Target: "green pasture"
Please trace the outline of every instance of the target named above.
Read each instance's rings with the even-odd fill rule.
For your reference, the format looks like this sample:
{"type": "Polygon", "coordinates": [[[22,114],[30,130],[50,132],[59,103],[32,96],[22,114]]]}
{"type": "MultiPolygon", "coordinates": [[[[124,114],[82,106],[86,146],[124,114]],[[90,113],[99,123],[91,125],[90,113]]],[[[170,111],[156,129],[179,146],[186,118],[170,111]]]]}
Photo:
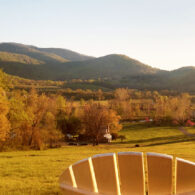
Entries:
{"type": "MultiPolygon", "coordinates": [[[[4,152],[0,153],[0,194],[59,194],[58,178],[62,171],[71,164],[77,161],[95,154],[125,151],[131,151],[154,152],[164,153],[183,158],[188,160],[195,161],[195,138],[186,136],[179,131],[177,127],[150,127],[143,124],[134,124],[124,123],[124,127],[120,134],[125,135],[127,139],[121,143],[119,139],[110,144],[105,144],[97,146],[65,146],[61,148],[38,151],[24,151],[4,152]],[[139,147],[135,147],[135,143],[139,145],[139,147]]],[[[195,129],[192,128],[187,130],[192,133],[195,133],[195,129]]]]}

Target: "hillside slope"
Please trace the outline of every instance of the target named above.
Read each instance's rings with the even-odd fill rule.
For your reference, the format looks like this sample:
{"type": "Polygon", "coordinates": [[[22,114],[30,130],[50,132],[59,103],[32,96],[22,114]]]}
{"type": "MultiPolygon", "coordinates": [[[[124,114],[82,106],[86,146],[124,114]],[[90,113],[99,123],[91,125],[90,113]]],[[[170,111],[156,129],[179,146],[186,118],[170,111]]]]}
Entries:
{"type": "Polygon", "coordinates": [[[57,48],[42,48],[14,43],[0,43],[0,67],[7,73],[29,79],[40,80],[67,80],[76,79],[89,80],[87,79],[99,80],[103,87],[108,86],[113,89],[119,87],[126,87],[138,89],[149,89],[153,90],[160,89],[170,89],[182,91],[195,91],[195,67],[185,67],[172,71],[166,71],[154,68],[129,57],[124,55],[113,54],[97,58],[95,58],[79,54],[68,50],[57,48]]]}
{"type": "Polygon", "coordinates": [[[70,50],[58,48],[37,48],[38,50],[49,53],[52,53],[62,57],[70,61],[83,61],[91,59],[95,58],[94,57],[88,56],[81,54],[78,53],[70,50]]]}
{"type": "Polygon", "coordinates": [[[111,54],[113,55],[108,55],[103,57],[92,59],[87,61],[75,62],[68,62],[60,65],[61,71],[61,73],[59,79],[60,79],[64,80],[65,78],[90,79],[96,79],[100,78],[107,79],[120,79],[125,76],[132,75],[153,74],[158,73],[156,72],[161,72],[161,70],[154,68],[153,68],[138,61],[123,55],[111,54]]]}
{"type": "Polygon", "coordinates": [[[67,61],[65,58],[61,59],[65,54],[65,50],[55,49],[44,49],[38,48],[34,46],[29,46],[13,43],[2,43],[0,46],[0,52],[8,55],[3,55],[2,60],[0,60],[0,67],[7,73],[26,78],[33,79],[59,80],[80,79],[104,79],[111,80],[109,79],[117,80],[130,75],[154,74],[160,71],[159,69],[153,68],[138,61],[123,55],[114,54],[98,58],[86,57],[90,59],[83,61],[67,61]],[[45,52],[46,51],[54,51],[57,53],[61,52],[60,56],[55,56],[56,54],[45,52]],[[34,68],[35,60],[40,66],[34,68]],[[28,63],[28,67],[24,65],[28,63]]]}
{"type": "Polygon", "coordinates": [[[0,62],[12,62],[19,63],[28,64],[32,64],[37,65],[44,64],[44,62],[30,57],[22,54],[19,54],[7,52],[0,52],[0,62]]]}
{"type": "Polygon", "coordinates": [[[30,46],[22,44],[14,43],[0,43],[0,51],[5,52],[20,54],[28,56],[32,58],[34,58],[38,60],[45,61],[43,62],[49,63],[53,62],[54,63],[58,63],[67,62],[68,60],[62,57],[52,53],[49,53],[37,50],[35,47],[30,46]]]}

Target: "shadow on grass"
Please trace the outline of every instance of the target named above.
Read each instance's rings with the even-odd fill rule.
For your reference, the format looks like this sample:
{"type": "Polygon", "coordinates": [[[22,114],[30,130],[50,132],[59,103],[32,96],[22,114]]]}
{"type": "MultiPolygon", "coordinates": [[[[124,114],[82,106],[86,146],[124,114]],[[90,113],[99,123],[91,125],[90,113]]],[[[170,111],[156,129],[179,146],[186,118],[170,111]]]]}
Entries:
{"type": "MultiPolygon", "coordinates": [[[[126,144],[135,145],[132,147],[143,147],[152,146],[178,143],[182,142],[186,142],[195,141],[195,134],[192,134],[188,135],[184,134],[182,135],[168,136],[164,136],[152,138],[145,139],[129,140],[125,141],[125,140],[122,142],[118,141],[112,144],[126,144]]],[[[157,127],[159,126],[154,126],[150,124],[146,125],[145,123],[140,124],[130,124],[128,123],[123,125],[123,131],[137,131],[145,129],[154,128],[152,127],[157,127]]],[[[166,128],[170,129],[174,129],[177,127],[163,126],[163,129],[167,129],[166,128]]],[[[161,128],[161,126],[158,127],[161,128]]]]}
{"type": "Polygon", "coordinates": [[[129,131],[133,130],[131,131],[140,130],[146,129],[152,127],[152,126],[148,124],[147,126],[145,123],[129,123],[125,122],[127,123],[123,123],[123,131],[127,131],[125,130],[129,131]]]}
{"type": "Polygon", "coordinates": [[[167,142],[174,142],[172,141],[176,142],[189,141],[195,140],[195,137],[188,137],[184,135],[180,135],[176,136],[172,136],[164,137],[159,137],[147,139],[131,140],[120,142],[116,142],[112,144],[119,144],[117,143],[124,144],[137,144],[151,142],[160,142],[158,141],[167,142]]]}
{"type": "Polygon", "coordinates": [[[189,138],[176,140],[171,140],[163,142],[156,143],[152,143],[144,145],[143,146],[143,147],[147,147],[161,145],[171,144],[184,142],[188,142],[195,141],[195,140],[194,136],[193,138],[189,138]]]}
{"type": "Polygon", "coordinates": [[[148,129],[153,128],[159,128],[170,129],[174,129],[178,127],[167,125],[157,125],[153,123],[132,123],[124,122],[123,125],[123,131],[136,131],[148,129]]]}
{"type": "Polygon", "coordinates": [[[182,136],[177,136],[161,137],[148,139],[136,140],[119,142],[111,143],[114,144],[129,144],[134,146],[130,146],[134,148],[135,147],[145,147],[161,145],[170,144],[185,142],[188,142],[195,141],[195,137],[189,137],[181,135],[182,136]]]}

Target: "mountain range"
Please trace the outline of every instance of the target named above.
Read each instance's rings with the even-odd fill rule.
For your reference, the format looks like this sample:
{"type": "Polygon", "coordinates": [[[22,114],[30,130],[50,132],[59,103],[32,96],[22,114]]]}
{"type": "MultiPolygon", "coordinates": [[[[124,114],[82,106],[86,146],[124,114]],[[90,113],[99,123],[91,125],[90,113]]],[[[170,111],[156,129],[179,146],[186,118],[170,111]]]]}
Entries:
{"type": "Polygon", "coordinates": [[[124,55],[114,54],[96,58],[91,56],[84,55],[70,50],[58,48],[41,48],[34,46],[15,43],[0,43],[0,67],[5,72],[9,74],[19,76],[25,78],[37,80],[65,80],[78,79],[87,80],[91,79],[104,81],[115,87],[125,87],[141,89],[171,89],[183,91],[195,91],[195,67],[185,67],[171,71],[167,71],[155,68],[154,68],[139,61],[124,55]]]}

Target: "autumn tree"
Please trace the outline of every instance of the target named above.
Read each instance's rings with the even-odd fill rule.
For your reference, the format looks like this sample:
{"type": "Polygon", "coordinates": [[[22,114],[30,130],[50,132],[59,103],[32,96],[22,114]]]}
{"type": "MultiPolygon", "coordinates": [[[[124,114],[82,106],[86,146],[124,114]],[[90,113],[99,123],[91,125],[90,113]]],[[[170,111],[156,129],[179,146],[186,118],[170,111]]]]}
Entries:
{"type": "Polygon", "coordinates": [[[112,99],[114,100],[110,100],[109,103],[110,108],[116,111],[119,116],[120,114],[121,118],[121,119],[126,120],[131,119],[133,115],[132,105],[130,100],[122,101],[118,101],[120,100],[112,99]]]}
{"type": "Polygon", "coordinates": [[[64,137],[61,131],[57,128],[57,124],[56,119],[55,112],[52,112],[52,110],[48,110],[45,114],[43,118],[42,126],[41,131],[41,135],[42,143],[43,141],[46,145],[47,143],[50,148],[57,146],[55,145],[58,145],[58,141],[62,139],[64,137]]]}
{"type": "Polygon", "coordinates": [[[14,90],[16,91],[12,91],[9,96],[10,110],[9,108],[8,118],[11,124],[10,137],[10,144],[16,145],[15,146],[15,147],[18,145],[27,145],[29,134],[29,130],[28,125],[30,121],[30,117],[29,116],[26,108],[27,96],[28,95],[26,91],[14,90]]]}
{"type": "Polygon", "coordinates": [[[33,148],[40,149],[45,145],[48,144],[51,146],[57,139],[61,137],[60,132],[56,128],[56,117],[57,111],[56,100],[49,97],[43,94],[42,95],[38,95],[35,89],[31,89],[30,93],[21,92],[13,92],[10,101],[10,105],[9,120],[11,121],[13,134],[14,135],[13,139],[19,144],[23,146],[29,146],[33,148]]]}
{"type": "Polygon", "coordinates": [[[98,91],[96,93],[97,96],[99,101],[103,99],[103,91],[100,89],[98,89],[98,91]]]}
{"type": "Polygon", "coordinates": [[[131,118],[133,114],[132,111],[132,107],[130,98],[129,94],[128,89],[120,88],[115,90],[114,95],[115,98],[109,101],[109,104],[110,108],[116,111],[118,115],[120,115],[123,120],[127,120],[131,118]]]}
{"type": "Polygon", "coordinates": [[[120,88],[115,90],[114,95],[115,99],[117,99],[119,101],[124,101],[129,99],[129,94],[128,89],[120,88]]]}
{"type": "Polygon", "coordinates": [[[171,98],[170,101],[169,107],[170,111],[169,114],[172,119],[176,121],[178,122],[176,123],[183,125],[189,118],[190,120],[191,112],[191,99],[189,95],[190,94],[184,93],[177,97],[171,98]]]}
{"type": "Polygon", "coordinates": [[[0,87],[0,143],[4,142],[6,139],[8,135],[10,128],[10,124],[7,118],[7,114],[9,110],[9,105],[6,95],[5,91],[0,87]]]}
{"type": "Polygon", "coordinates": [[[11,85],[11,76],[9,79],[8,76],[9,75],[5,74],[0,68],[0,87],[5,90],[7,90],[11,85]]]}
{"type": "Polygon", "coordinates": [[[94,145],[99,143],[102,129],[108,126],[111,132],[111,133],[115,133],[119,131],[121,129],[121,125],[119,125],[119,121],[120,117],[116,114],[116,112],[112,110],[107,108],[107,107],[100,104],[91,102],[84,107],[82,119],[86,135],[91,137],[94,145]]]}
{"type": "Polygon", "coordinates": [[[5,143],[6,140],[9,136],[10,127],[10,123],[7,118],[7,115],[9,111],[9,103],[8,101],[6,92],[7,92],[10,86],[10,79],[8,79],[8,75],[6,74],[1,70],[0,71],[0,141],[1,147],[3,146],[2,143],[5,143]]]}
{"type": "Polygon", "coordinates": [[[30,130],[29,139],[29,145],[35,148],[41,148],[43,145],[44,136],[43,136],[45,131],[54,129],[52,133],[55,133],[54,131],[56,128],[55,117],[56,113],[55,102],[50,99],[50,98],[43,94],[39,96],[36,91],[32,89],[28,96],[26,108],[30,119],[28,126],[29,130],[30,130]],[[51,128],[53,124],[53,129],[49,129],[48,130],[48,127],[50,122],[51,128]],[[49,118],[45,117],[49,115],[49,118]],[[49,124],[48,122],[46,120],[49,120],[49,124]],[[47,127],[44,125],[47,124],[47,127]]]}
{"type": "Polygon", "coordinates": [[[157,95],[155,97],[155,103],[154,107],[155,111],[154,114],[154,118],[156,121],[160,121],[164,120],[169,116],[170,106],[170,97],[157,95]]]}
{"type": "Polygon", "coordinates": [[[57,127],[61,130],[64,135],[71,134],[71,135],[75,135],[79,134],[82,127],[81,121],[77,115],[78,109],[74,104],[74,102],[72,101],[66,101],[62,96],[58,96],[57,101],[58,108],[57,117],[57,127]]]}
{"type": "Polygon", "coordinates": [[[191,114],[191,100],[189,94],[182,94],[179,96],[174,97],[160,96],[156,96],[155,104],[154,109],[155,107],[154,118],[157,120],[165,121],[166,120],[170,120],[175,121],[179,124],[183,124],[187,121],[186,120],[190,118],[191,114]]]}

